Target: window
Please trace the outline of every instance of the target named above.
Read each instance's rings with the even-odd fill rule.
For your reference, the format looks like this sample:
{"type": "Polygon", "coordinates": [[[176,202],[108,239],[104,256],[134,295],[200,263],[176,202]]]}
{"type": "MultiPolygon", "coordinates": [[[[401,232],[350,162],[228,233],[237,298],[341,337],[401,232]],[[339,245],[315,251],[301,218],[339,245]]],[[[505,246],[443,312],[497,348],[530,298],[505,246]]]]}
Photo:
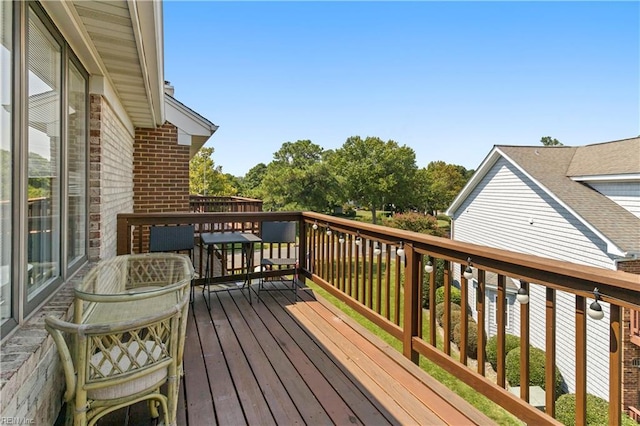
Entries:
{"type": "Polygon", "coordinates": [[[88,76],[48,17],[36,2],[0,2],[2,29],[0,91],[2,127],[0,131],[0,247],[2,336],[18,324],[61,285],[70,273],[86,261],[87,245],[87,186],[88,76]],[[11,73],[22,68],[26,71],[11,73]]]}
{"type": "MultiPolygon", "coordinates": [[[[506,329],[510,328],[510,306],[508,298],[505,298],[505,327],[506,329]]],[[[496,293],[493,297],[494,307],[494,325],[498,324],[499,313],[498,306],[498,297],[496,293]]]]}
{"type": "Polygon", "coordinates": [[[12,66],[13,61],[12,48],[12,2],[0,2],[0,149],[0,320],[2,324],[11,317],[12,309],[11,267],[12,227],[12,178],[13,174],[12,163],[13,150],[12,145],[12,98],[11,94],[12,80],[12,66]]]}

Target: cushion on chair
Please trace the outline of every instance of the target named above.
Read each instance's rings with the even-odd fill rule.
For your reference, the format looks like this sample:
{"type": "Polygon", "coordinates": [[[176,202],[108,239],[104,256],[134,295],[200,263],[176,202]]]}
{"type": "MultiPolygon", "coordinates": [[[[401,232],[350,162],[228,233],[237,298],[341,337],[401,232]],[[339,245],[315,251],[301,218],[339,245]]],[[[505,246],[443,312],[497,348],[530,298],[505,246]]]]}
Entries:
{"type": "Polygon", "coordinates": [[[141,348],[137,341],[128,343],[125,348],[126,352],[119,346],[115,346],[109,349],[107,354],[102,351],[95,354],[91,357],[90,365],[97,369],[94,380],[87,380],[87,397],[91,399],[102,400],[119,398],[129,396],[160,385],[167,377],[168,373],[166,366],[153,371],[150,367],[160,362],[167,357],[163,345],[159,345],[153,341],[144,342],[146,348],[141,348]],[[119,384],[98,388],[93,387],[99,384],[102,378],[113,378],[117,375],[123,375],[137,371],[145,367],[149,370],[149,374],[119,384]]]}

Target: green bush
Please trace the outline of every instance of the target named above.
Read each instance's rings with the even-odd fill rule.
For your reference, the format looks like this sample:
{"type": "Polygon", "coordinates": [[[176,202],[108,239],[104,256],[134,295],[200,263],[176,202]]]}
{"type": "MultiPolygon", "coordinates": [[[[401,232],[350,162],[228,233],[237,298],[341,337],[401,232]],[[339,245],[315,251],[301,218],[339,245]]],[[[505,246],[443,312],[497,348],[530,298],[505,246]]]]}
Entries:
{"type": "Polygon", "coordinates": [[[454,334],[453,331],[458,325],[458,328],[461,320],[461,314],[462,314],[461,310],[454,310],[451,312],[450,319],[450,331],[452,331],[450,334],[450,339],[452,342],[454,338],[454,334]]]}
{"type": "MultiPolygon", "coordinates": [[[[608,416],[608,402],[605,400],[594,395],[587,394],[587,404],[586,421],[587,425],[606,425],[610,424],[608,416]]],[[[575,426],[575,394],[566,394],[559,397],[556,402],[556,419],[565,425],[570,426],[575,426]]],[[[637,423],[626,414],[622,413],[622,426],[637,426],[637,423]]]]}
{"type": "MultiPolygon", "coordinates": [[[[487,340],[486,347],[486,351],[487,361],[491,364],[493,369],[497,371],[497,334],[487,340]]],[[[511,350],[515,348],[519,348],[520,344],[520,338],[517,336],[509,334],[505,334],[505,354],[508,354],[511,350]]]]}
{"type": "MultiPolygon", "coordinates": [[[[545,351],[535,347],[530,347],[529,360],[529,386],[539,386],[545,390],[545,351]]],[[[506,378],[511,386],[520,386],[520,367],[521,361],[519,347],[509,351],[506,357],[505,370],[506,378]]],[[[555,377],[555,391],[557,397],[563,393],[562,388],[563,378],[558,368],[556,366],[555,377]]]]}
{"type": "MultiPolygon", "coordinates": [[[[469,357],[473,359],[477,359],[478,351],[478,343],[477,322],[471,317],[469,317],[467,327],[468,331],[467,348],[467,353],[469,357]]],[[[453,331],[453,340],[456,345],[460,348],[461,344],[461,339],[460,330],[461,326],[459,322],[455,327],[453,331]]]]}
{"type": "MultiPolygon", "coordinates": [[[[436,305],[436,320],[438,324],[442,327],[443,325],[444,307],[445,307],[444,303],[440,303],[436,305]]],[[[453,312],[457,311],[461,311],[461,307],[458,305],[452,304],[451,307],[451,311],[453,312]]]]}
{"type": "Polygon", "coordinates": [[[447,233],[438,227],[438,223],[436,218],[432,216],[414,212],[408,212],[406,213],[399,213],[383,219],[382,224],[386,226],[432,235],[437,236],[445,236],[447,233]]]}
{"type": "MultiPolygon", "coordinates": [[[[461,297],[460,290],[457,288],[452,286],[451,289],[451,302],[454,304],[461,305],[461,297]]],[[[439,287],[436,291],[436,305],[440,303],[444,302],[444,295],[445,287],[439,287]]]]}

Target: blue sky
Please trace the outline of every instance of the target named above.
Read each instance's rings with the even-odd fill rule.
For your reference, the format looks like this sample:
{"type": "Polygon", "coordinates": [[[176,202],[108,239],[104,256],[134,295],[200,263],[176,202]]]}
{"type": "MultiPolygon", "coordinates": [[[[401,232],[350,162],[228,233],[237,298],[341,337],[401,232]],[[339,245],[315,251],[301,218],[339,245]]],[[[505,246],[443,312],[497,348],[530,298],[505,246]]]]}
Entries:
{"type": "Polygon", "coordinates": [[[175,97],[220,127],[205,146],[214,146],[214,161],[226,172],[240,177],[259,162],[268,163],[284,142],[308,139],[326,149],[338,149],[349,136],[375,136],[414,148],[419,168],[439,159],[475,170],[495,144],[539,145],[541,136],[552,136],[566,145],[580,145],[632,137],[640,134],[640,2],[359,2],[206,2],[164,1],[165,78],[175,87],[175,97]]]}

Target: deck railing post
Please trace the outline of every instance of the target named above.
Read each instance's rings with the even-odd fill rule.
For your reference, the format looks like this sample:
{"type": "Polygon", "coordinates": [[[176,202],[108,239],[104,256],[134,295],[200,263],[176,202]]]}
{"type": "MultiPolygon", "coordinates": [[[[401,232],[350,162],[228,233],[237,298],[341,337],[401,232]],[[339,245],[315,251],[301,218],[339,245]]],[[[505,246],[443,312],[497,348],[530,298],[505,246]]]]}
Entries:
{"type": "Polygon", "coordinates": [[[131,233],[128,221],[125,217],[117,217],[117,255],[123,255],[131,253],[131,233]]]}
{"type": "Polygon", "coordinates": [[[419,364],[419,353],[413,347],[413,337],[418,336],[420,326],[419,321],[420,298],[419,289],[420,287],[418,281],[419,275],[420,255],[414,250],[412,245],[406,243],[405,248],[405,257],[406,261],[405,268],[404,295],[403,341],[403,355],[416,364],[419,364]]]}

